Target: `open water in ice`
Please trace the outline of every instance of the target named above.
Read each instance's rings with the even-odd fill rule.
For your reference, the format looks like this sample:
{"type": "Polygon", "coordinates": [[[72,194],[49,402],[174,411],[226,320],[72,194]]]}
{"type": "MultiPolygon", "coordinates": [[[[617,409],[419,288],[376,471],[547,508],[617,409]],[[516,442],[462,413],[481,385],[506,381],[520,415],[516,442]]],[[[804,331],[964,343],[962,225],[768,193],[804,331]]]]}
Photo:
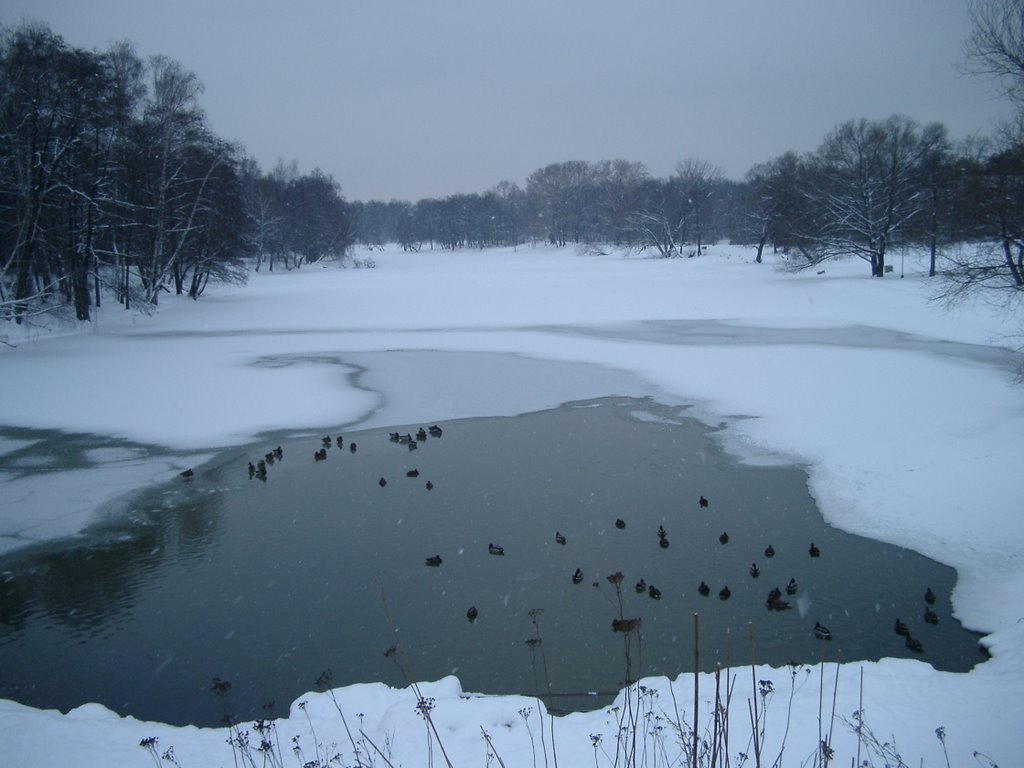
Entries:
{"type": "MultiPolygon", "coordinates": [[[[545,666],[555,709],[593,709],[607,702],[625,679],[624,635],[611,630],[615,617],[643,619],[632,643],[633,675],[672,675],[694,668],[694,614],[699,614],[701,668],[750,663],[748,625],[753,628],[758,663],[778,665],[914,655],[943,670],[965,671],[985,658],[975,636],[950,616],[956,572],[909,550],[844,533],[824,524],[798,467],[740,465],[718,447],[710,430],[678,409],[642,399],[608,397],[514,417],[465,419],[441,424],[444,436],[418,441],[416,451],[389,439],[390,432],[415,433],[424,423],[353,432],[316,462],[321,435],[271,435],[254,447],[225,451],[186,478],[121,502],[122,513],[84,538],[0,557],[0,695],[38,707],[70,708],[91,700],[142,719],[213,726],[228,712],[239,719],[281,715],[329,669],[333,686],[378,680],[397,686],[456,673],[468,692],[546,694],[545,666]],[[794,578],[800,585],[788,611],[767,611],[767,592],[794,578]],[[284,453],[263,479],[249,477],[246,466],[280,444],[284,453]],[[925,645],[917,656],[892,629],[898,616],[925,645]],[[935,591],[938,625],[923,622],[925,588],[935,591]],[[634,590],[640,578],[661,590],[660,601],[634,590]],[[831,628],[831,643],[814,638],[815,621],[831,628]],[[232,683],[225,697],[211,691],[214,677],[232,683]],[[622,572],[621,601],[607,576],[622,572]],[[670,546],[659,547],[658,526],[663,526],[670,546]],[[490,542],[505,548],[502,557],[488,553],[490,542]],[[438,568],[424,564],[434,554],[443,560],[438,568]],[[809,557],[811,541],[821,549],[820,558],[809,557]],[[702,580],[712,591],[706,598],[697,591],[702,580]]],[[[31,467],[33,444],[6,458],[31,467]]]]}

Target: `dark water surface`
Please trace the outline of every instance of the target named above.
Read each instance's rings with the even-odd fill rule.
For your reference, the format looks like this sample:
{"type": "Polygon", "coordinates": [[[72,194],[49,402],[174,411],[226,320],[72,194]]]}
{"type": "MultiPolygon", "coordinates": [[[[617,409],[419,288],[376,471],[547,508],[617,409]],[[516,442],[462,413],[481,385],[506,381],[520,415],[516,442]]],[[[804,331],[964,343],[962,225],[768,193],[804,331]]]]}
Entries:
{"type": "MultiPolygon", "coordinates": [[[[329,668],[333,685],[377,681],[404,687],[407,673],[422,681],[456,673],[466,690],[489,693],[542,693],[545,664],[557,708],[592,708],[605,704],[625,679],[624,636],[610,629],[621,610],[609,574],[623,572],[621,617],[642,619],[640,642],[633,642],[634,675],[676,674],[694,667],[694,613],[700,614],[701,666],[749,663],[748,622],[753,625],[758,663],[779,664],[905,656],[921,658],[941,670],[965,671],[984,659],[975,634],[964,631],[949,613],[955,571],[905,549],[840,532],[823,523],[798,468],[740,466],[720,451],[705,427],[676,409],[645,400],[606,398],[511,418],[478,418],[440,424],[445,434],[422,441],[415,452],[389,439],[387,428],[346,434],[343,448],[332,445],[324,462],[313,461],[320,436],[270,438],[252,449],[225,452],[186,479],[134,499],[120,522],[95,531],[88,544],[62,545],[0,557],[0,695],[37,707],[65,709],[96,700],[123,714],[173,723],[218,724],[227,708],[239,719],[280,715],[329,668]],[[764,604],[771,587],[784,588],[791,577],[800,584],[789,611],[769,612],[764,604]],[[246,466],[280,443],[285,456],[268,468],[266,480],[249,479],[246,466]],[[898,616],[925,645],[918,657],[892,629],[898,616]],[[934,590],[938,625],[924,623],[924,591],[934,590]],[[633,589],[640,578],[662,590],[658,601],[633,589]],[[408,673],[384,652],[396,643],[396,628],[408,673]],[[223,699],[210,690],[214,677],[233,684],[223,699]],[[814,638],[815,621],[831,628],[831,643],[814,638]],[[670,546],[659,547],[658,526],[664,526],[670,546]],[[505,548],[503,557],[488,554],[492,542],[505,548]],[[702,579],[712,588],[709,598],[697,593],[702,579]],[[808,556],[811,541],[822,550],[819,559],[808,556]],[[444,561],[436,568],[424,564],[434,554],[444,561]],[[723,602],[717,594],[727,584],[732,598],[723,602]],[[465,617],[471,605],[479,612],[475,623],[465,617]]],[[[415,434],[419,424],[391,428],[415,434]]]]}

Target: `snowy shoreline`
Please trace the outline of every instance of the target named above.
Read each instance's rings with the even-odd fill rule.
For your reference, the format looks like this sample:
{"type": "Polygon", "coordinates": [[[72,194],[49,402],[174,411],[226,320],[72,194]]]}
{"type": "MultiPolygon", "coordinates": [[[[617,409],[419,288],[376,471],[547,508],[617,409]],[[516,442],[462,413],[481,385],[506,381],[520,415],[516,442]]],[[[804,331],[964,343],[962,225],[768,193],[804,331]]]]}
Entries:
{"type": "MultiPolygon", "coordinates": [[[[1003,470],[1004,457],[1015,455],[1024,415],[1019,389],[1010,384],[1010,357],[991,343],[1001,329],[998,312],[981,306],[949,315],[925,301],[926,281],[914,271],[904,280],[871,280],[862,262],[831,265],[824,277],[775,271],[739,248],[720,246],[701,259],[661,261],[528,248],[480,253],[374,254],[379,268],[256,275],[246,288],[222,288],[197,303],[168,301],[154,316],[136,318],[109,308],[89,333],[26,340],[0,354],[7,373],[0,385],[0,424],[112,435],[167,446],[167,456],[148,459],[126,456],[62,478],[0,463],[0,535],[8,544],[72,535],[88,523],[98,505],[127,490],[170,477],[218,448],[247,442],[265,431],[377,426],[483,415],[510,415],[604,394],[650,395],[671,404],[692,403],[691,414],[718,426],[726,449],[752,460],[769,455],[791,457],[809,470],[811,491],[827,521],[846,530],[905,546],[957,568],[954,612],[966,627],[984,632],[994,658],[965,675],[936,672],[924,663],[901,660],[844,664],[838,710],[847,716],[858,707],[855,669],[865,668],[867,721],[892,730],[906,759],[942,759],[934,728],[946,726],[949,753],[961,761],[977,749],[1008,765],[1017,739],[996,723],[1022,719],[1018,692],[1024,680],[1024,567],[1014,479],[1003,470]]],[[[137,740],[158,732],[186,766],[230,759],[221,734],[136,723],[90,705],[64,717],[4,702],[0,719],[18,764],[58,764],[74,752],[76,764],[148,764],[137,740]],[[82,758],[82,739],[93,746],[82,758]]],[[[425,686],[437,692],[436,718],[452,719],[453,748],[466,758],[482,756],[479,725],[529,745],[518,709],[538,703],[519,696],[464,700],[451,680],[425,686]]],[[[421,759],[424,746],[411,692],[355,685],[338,692],[377,734],[403,723],[407,765],[421,759]]],[[[560,757],[569,764],[595,759],[587,732],[607,728],[605,712],[559,717],[560,757]]],[[[793,703],[800,718],[817,719],[818,686],[806,685],[793,703]]],[[[333,704],[313,695],[324,728],[336,728],[333,704]]],[[[681,675],[675,693],[692,704],[692,676],[681,675]]],[[[281,727],[304,733],[305,715],[294,710],[281,727]]],[[[782,691],[790,671],[759,668],[782,691]]],[[[714,684],[701,675],[702,692],[714,684]]]]}

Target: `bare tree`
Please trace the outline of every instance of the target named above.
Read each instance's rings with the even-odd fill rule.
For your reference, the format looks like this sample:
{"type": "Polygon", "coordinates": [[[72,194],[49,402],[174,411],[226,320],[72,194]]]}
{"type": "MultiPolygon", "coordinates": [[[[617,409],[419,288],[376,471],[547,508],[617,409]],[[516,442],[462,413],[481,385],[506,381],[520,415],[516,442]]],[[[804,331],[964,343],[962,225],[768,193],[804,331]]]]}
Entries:
{"type": "Polygon", "coordinates": [[[498,205],[497,237],[499,245],[519,245],[525,230],[525,212],[526,208],[525,193],[515,182],[501,181],[490,191],[496,198],[498,205]]]}
{"type": "Polygon", "coordinates": [[[907,117],[894,116],[884,121],[852,120],[842,124],[826,137],[814,157],[809,195],[813,209],[814,259],[820,260],[836,256],[853,255],[870,262],[872,276],[881,277],[885,274],[886,258],[892,246],[898,244],[903,233],[923,208],[923,198],[918,184],[923,146],[919,126],[907,117]]]}
{"type": "Polygon", "coordinates": [[[966,67],[970,73],[995,79],[1011,102],[1019,109],[1024,108],[1024,0],[970,0],[968,11],[973,30],[965,43],[966,67]]]}
{"type": "Polygon", "coordinates": [[[671,181],[676,185],[683,208],[683,215],[680,221],[681,231],[680,241],[694,244],[697,256],[701,253],[703,245],[710,237],[714,202],[724,177],[720,169],[716,166],[706,161],[694,158],[689,158],[677,164],[675,174],[671,181]]]}
{"type": "Polygon", "coordinates": [[[593,165],[595,201],[600,239],[610,243],[631,245],[630,215],[638,208],[643,183],[649,179],[648,171],[642,163],[619,160],[602,161],[593,165]]]}
{"type": "Polygon", "coordinates": [[[972,0],[969,9],[973,30],[965,45],[968,70],[975,74],[995,78],[1017,112],[1015,119],[1002,125],[995,139],[995,149],[968,165],[974,171],[970,175],[972,213],[976,223],[977,246],[963,249],[948,257],[940,299],[951,303],[976,294],[1002,301],[1009,307],[1020,308],[1024,297],[1024,0],[972,0]]]}
{"type": "Polygon", "coordinates": [[[642,179],[638,183],[632,212],[628,216],[632,247],[640,252],[651,248],[664,258],[678,257],[689,251],[690,256],[700,254],[704,243],[714,234],[715,202],[724,180],[721,171],[715,166],[702,160],[688,159],[677,164],[675,174],[667,179],[642,179]]]}
{"type": "Polygon", "coordinates": [[[651,180],[642,186],[643,197],[640,206],[628,216],[634,250],[642,252],[649,248],[656,250],[661,257],[670,258],[678,255],[680,244],[677,240],[679,215],[668,185],[661,180],[651,180]]]}
{"type": "Polygon", "coordinates": [[[937,267],[940,244],[945,233],[943,223],[951,218],[951,196],[955,179],[955,169],[952,160],[952,149],[945,126],[935,123],[924,126],[920,138],[920,188],[923,196],[922,209],[924,225],[921,229],[929,249],[929,277],[937,275],[937,267]]]}
{"type": "Polygon", "coordinates": [[[791,246],[804,250],[804,242],[799,233],[807,228],[803,221],[806,214],[807,200],[803,192],[805,162],[794,153],[790,151],[765,163],[756,165],[750,169],[746,178],[748,203],[746,207],[747,231],[754,241],[756,249],[755,262],[761,263],[764,246],[770,241],[775,249],[782,248],[785,253],[791,246]]]}
{"type": "Polygon", "coordinates": [[[590,164],[584,161],[568,161],[549,165],[535,171],[526,179],[526,194],[536,215],[534,227],[537,235],[545,237],[552,245],[563,246],[569,242],[580,243],[587,236],[587,222],[591,200],[590,189],[592,185],[593,172],[590,164]]]}
{"type": "Polygon", "coordinates": [[[1019,305],[1024,298],[1024,126],[1015,138],[1004,131],[999,147],[976,170],[977,179],[973,187],[973,212],[981,229],[975,243],[947,256],[943,272],[944,284],[939,297],[947,302],[954,303],[979,292],[987,298],[1010,306],[1019,305]]]}
{"type": "MultiPolygon", "coordinates": [[[[134,142],[135,129],[141,118],[141,111],[146,95],[146,66],[130,42],[122,41],[113,44],[103,57],[110,90],[108,97],[111,122],[111,172],[114,189],[105,209],[105,235],[96,249],[98,261],[102,258],[110,267],[108,278],[114,287],[117,300],[128,310],[133,302],[132,261],[129,254],[133,251],[132,237],[134,233],[135,205],[128,197],[128,190],[133,186],[125,171],[132,163],[128,160],[136,149],[134,142]]],[[[96,278],[99,283],[101,270],[97,267],[96,278]]],[[[98,306],[100,292],[98,286],[96,292],[98,306]]]]}
{"type": "Polygon", "coordinates": [[[149,63],[151,88],[142,119],[136,133],[137,147],[132,174],[139,183],[135,187],[138,209],[145,213],[137,258],[137,266],[147,302],[156,304],[168,278],[174,273],[186,245],[197,232],[197,214],[205,199],[206,185],[218,165],[225,159],[222,153],[214,153],[201,163],[194,163],[197,147],[212,143],[198,99],[203,89],[198,78],[175,61],[163,56],[153,56],[149,63]]]}
{"type": "Polygon", "coordinates": [[[242,184],[241,188],[243,213],[248,225],[245,230],[247,251],[255,257],[255,269],[258,273],[265,259],[271,272],[274,267],[274,257],[283,251],[283,217],[281,213],[281,193],[273,179],[262,174],[255,160],[247,159],[242,164],[241,170],[242,184]]]}
{"type": "Polygon", "coordinates": [[[59,246],[48,234],[47,223],[62,206],[62,200],[71,187],[69,173],[72,157],[80,141],[86,103],[82,94],[92,73],[60,37],[41,25],[23,27],[0,40],[0,207],[4,214],[0,223],[0,242],[4,243],[0,263],[0,298],[18,323],[32,303],[58,293],[63,275],[56,268],[59,246]]]}
{"type": "Polygon", "coordinates": [[[672,258],[681,255],[684,245],[682,237],[684,231],[685,209],[677,186],[668,180],[650,179],[640,184],[640,197],[637,207],[629,216],[633,249],[642,252],[653,248],[662,258],[672,258]]]}

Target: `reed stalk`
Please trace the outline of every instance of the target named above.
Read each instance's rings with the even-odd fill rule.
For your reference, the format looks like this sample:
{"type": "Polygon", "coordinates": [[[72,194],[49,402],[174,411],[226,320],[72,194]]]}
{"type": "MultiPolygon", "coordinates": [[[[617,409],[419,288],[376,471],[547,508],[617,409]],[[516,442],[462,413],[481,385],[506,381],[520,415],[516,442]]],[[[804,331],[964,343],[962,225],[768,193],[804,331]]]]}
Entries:
{"type": "Polygon", "coordinates": [[[863,734],[862,736],[863,708],[863,682],[864,678],[863,671],[863,667],[861,667],[859,677],[858,721],[857,730],[857,752],[856,765],[861,766],[861,749],[863,734]]]}
{"type": "Polygon", "coordinates": [[[699,700],[699,677],[700,673],[699,658],[699,614],[694,612],[694,702],[693,725],[693,751],[692,760],[693,768],[697,768],[698,742],[698,722],[699,700]]]}
{"type": "Polygon", "coordinates": [[[721,709],[720,688],[721,665],[716,663],[715,678],[715,694],[714,713],[712,743],[712,752],[710,768],[716,768],[718,754],[720,733],[719,726],[721,709]]]}
{"type": "Polygon", "coordinates": [[[833,753],[831,748],[837,697],[838,690],[839,674],[841,666],[841,651],[837,651],[836,662],[836,673],[833,692],[829,731],[826,744],[824,748],[825,757],[824,762],[826,766],[831,759],[833,753]]]}
{"type": "Polygon", "coordinates": [[[484,728],[480,726],[481,732],[489,748],[497,760],[501,768],[506,768],[505,764],[494,746],[490,736],[484,728]]]}
{"type": "Polygon", "coordinates": [[[757,692],[755,646],[753,632],[753,625],[750,621],[748,624],[748,633],[751,663],[751,675],[754,701],[752,721],[753,731],[753,738],[756,768],[761,768],[760,753],[759,724],[757,701],[757,692]]]}
{"type": "Polygon", "coordinates": [[[431,716],[432,703],[427,700],[422,694],[412,670],[411,664],[401,642],[398,629],[390,612],[382,580],[378,579],[384,613],[395,640],[394,648],[397,652],[396,662],[417,697],[417,712],[423,716],[428,728],[428,742],[430,732],[437,741],[448,768],[453,767],[431,716]]]}

